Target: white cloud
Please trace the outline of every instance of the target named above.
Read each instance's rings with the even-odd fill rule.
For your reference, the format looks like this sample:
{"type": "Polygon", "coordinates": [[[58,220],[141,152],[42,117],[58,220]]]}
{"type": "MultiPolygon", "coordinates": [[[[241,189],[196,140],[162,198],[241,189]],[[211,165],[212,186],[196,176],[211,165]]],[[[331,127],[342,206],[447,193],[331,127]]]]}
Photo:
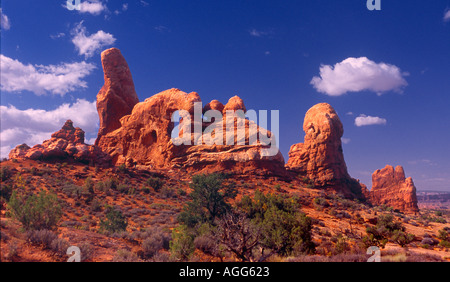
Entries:
{"type": "Polygon", "coordinates": [[[11,26],[8,16],[3,13],[2,8],[0,8],[0,25],[2,30],[9,30],[11,26]]]}
{"type": "Polygon", "coordinates": [[[401,72],[397,66],[384,63],[376,63],[365,57],[355,58],[350,57],[341,62],[334,65],[322,65],[320,68],[320,77],[316,76],[310,82],[317,91],[332,96],[340,96],[348,92],[357,92],[367,90],[381,94],[388,91],[395,91],[400,92],[402,88],[408,84],[404,78],[406,74],[401,72]]]}
{"type": "Polygon", "coordinates": [[[62,96],[69,92],[79,88],[87,88],[87,83],[81,79],[90,74],[93,69],[95,69],[95,65],[85,62],[67,63],[63,63],[59,65],[38,65],[24,64],[19,61],[0,54],[0,63],[1,90],[9,92],[17,92],[25,90],[30,91],[38,95],[42,95],[48,93],[57,94],[62,96]]]}
{"type": "Polygon", "coordinates": [[[98,15],[107,10],[107,7],[100,1],[92,0],[88,0],[90,1],[84,1],[80,3],[80,8],[79,12],[82,13],[88,13],[92,15],[98,15]]]}
{"type": "Polygon", "coordinates": [[[450,9],[445,12],[443,20],[446,21],[444,22],[450,21],[450,9]]]}
{"type": "Polygon", "coordinates": [[[387,120],[383,118],[369,116],[362,114],[356,118],[355,119],[355,125],[359,127],[363,126],[374,125],[385,125],[387,122],[387,120]]]}
{"type": "Polygon", "coordinates": [[[51,34],[50,37],[52,39],[56,39],[61,38],[65,36],[65,33],[61,32],[56,34],[51,34]]]}
{"type": "Polygon", "coordinates": [[[128,3],[124,3],[122,6],[122,11],[127,11],[128,9],[128,3]]]}
{"type": "Polygon", "coordinates": [[[83,99],[78,99],[74,104],[64,104],[53,110],[32,109],[20,110],[11,105],[7,106],[0,106],[1,120],[1,132],[0,136],[1,146],[1,157],[7,157],[10,150],[19,144],[25,143],[31,146],[42,143],[45,140],[50,138],[51,134],[60,129],[66,120],[70,119],[74,122],[74,126],[79,127],[84,130],[87,136],[95,136],[98,129],[98,116],[96,108],[96,102],[90,102],[83,99]]]}
{"type": "Polygon", "coordinates": [[[141,5],[144,7],[150,6],[149,5],[149,3],[143,0],[140,0],[141,5]]]}
{"type": "Polygon", "coordinates": [[[112,34],[104,32],[103,30],[99,30],[96,34],[88,35],[87,36],[86,29],[83,25],[83,21],[81,21],[72,31],[73,36],[72,41],[78,51],[79,55],[83,55],[87,58],[92,56],[99,50],[106,46],[114,44],[116,40],[112,34]]]}
{"type": "Polygon", "coordinates": [[[270,32],[265,31],[257,30],[253,28],[249,30],[249,34],[254,37],[262,37],[270,34],[270,32]]]}
{"type": "Polygon", "coordinates": [[[343,144],[349,144],[351,140],[350,138],[346,138],[342,137],[341,140],[343,144]]]}

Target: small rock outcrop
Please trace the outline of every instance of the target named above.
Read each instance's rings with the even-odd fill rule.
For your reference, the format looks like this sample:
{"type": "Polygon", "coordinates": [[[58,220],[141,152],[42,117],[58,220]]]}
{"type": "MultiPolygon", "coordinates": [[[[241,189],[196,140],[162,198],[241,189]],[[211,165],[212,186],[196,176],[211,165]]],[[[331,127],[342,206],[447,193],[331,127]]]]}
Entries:
{"type": "Polygon", "coordinates": [[[317,187],[331,187],[348,196],[361,196],[361,187],[358,181],[349,176],[344,158],[341,140],[344,131],[343,126],[335,110],[328,103],[320,103],[309,109],[306,114],[303,125],[303,129],[306,134],[304,139],[304,143],[295,144],[291,146],[289,153],[289,159],[286,165],[287,169],[298,174],[311,184],[317,187]]]}
{"type": "Polygon", "coordinates": [[[51,139],[45,141],[41,144],[36,145],[30,148],[27,144],[22,144],[15,147],[9,154],[9,159],[25,159],[40,160],[63,159],[71,158],[81,162],[96,164],[103,166],[107,166],[111,164],[111,159],[109,155],[105,153],[103,153],[99,147],[94,145],[88,145],[84,143],[84,131],[78,127],[74,128],[72,120],[67,120],[61,129],[51,135],[51,139]]]}
{"type": "Polygon", "coordinates": [[[419,212],[418,203],[416,193],[416,188],[411,177],[406,178],[404,170],[402,166],[397,166],[394,170],[394,167],[387,165],[385,168],[375,171],[372,176],[372,189],[367,194],[370,200],[373,205],[385,205],[406,213],[415,213],[419,212]]]}

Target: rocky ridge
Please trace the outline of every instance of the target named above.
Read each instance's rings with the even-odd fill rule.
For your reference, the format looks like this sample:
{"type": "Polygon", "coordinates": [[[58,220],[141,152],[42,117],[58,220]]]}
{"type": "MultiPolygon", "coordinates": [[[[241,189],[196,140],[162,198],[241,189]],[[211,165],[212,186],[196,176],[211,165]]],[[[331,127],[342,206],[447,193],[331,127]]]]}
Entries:
{"type": "Polygon", "coordinates": [[[9,154],[9,159],[21,159],[42,160],[65,159],[70,158],[77,161],[105,166],[109,166],[111,163],[111,157],[102,151],[98,146],[85,144],[84,141],[84,136],[85,132],[79,127],[74,128],[72,120],[67,120],[60,130],[52,134],[50,139],[46,140],[41,144],[38,144],[30,148],[27,144],[22,144],[15,147],[9,154]]]}
{"type": "Polygon", "coordinates": [[[264,154],[269,147],[256,137],[263,135],[273,142],[272,133],[238,114],[227,118],[227,113],[245,112],[246,108],[243,100],[237,96],[232,97],[225,105],[215,99],[203,106],[199,93],[193,92],[187,93],[175,88],[163,91],[140,102],[137,96],[131,74],[127,63],[119,50],[114,48],[103,51],[101,56],[105,82],[97,95],[97,106],[100,122],[100,126],[95,145],[84,144],[84,132],[79,128],[75,128],[70,120],[48,140],[31,148],[25,144],[19,145],[10,152],[9,158],[39,159],[72,158],[76,160],[104,165],[124,165],[141,169],[182,171],[190,174],[222,171],[233,174],[253,176],[274,176],[289,182],[295,179],[301,179],[304,183],[320,189],[332,189],[343,194],[347,197],[365,200],[375,205],[385,204],[404,212],[418,212],[414,185],[411,178],[406,179],[402,168],[387,167],[374,173],[372,191],[368,190],[365,185],[349,176],[344,158],[341,140],[344,131],[343,126],[335,110],[327,103],[317,104],[307,111],[303,125],[305,135],[304,142],[292,145],[289,152],[289,159],[286,164],[280,151],[276,147],[276,152],[270,155],[264,154]],[[179,121],[181,125],[177,136],[172,136],[177,121],[173,119],[173,113],[184,111],[179,121]],[[173,137],[184,138],[185,143],[175,144],[173,137]],[[200,111],[205,118],[197,119],[193,113],[200,111]],[[230,135],[224,134],[231,124],[230,135]],[[207,113],[213,113],[209,120],[207,113]],[[184,124],[188,119],[192,122],[184,124]],[[200,128],[201,134],[195,130],[200,128]]]}

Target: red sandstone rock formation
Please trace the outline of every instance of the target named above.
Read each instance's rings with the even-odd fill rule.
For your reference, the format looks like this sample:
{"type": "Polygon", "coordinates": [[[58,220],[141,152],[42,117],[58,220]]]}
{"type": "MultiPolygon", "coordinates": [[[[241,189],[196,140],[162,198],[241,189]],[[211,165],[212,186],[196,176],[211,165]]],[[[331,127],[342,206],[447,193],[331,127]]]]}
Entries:
{"type": "Polygon", "coordinates": [[[349,176],[343,154],[341,139],[343,135],[343,126],[338,116],[333,108],[328,103],[320,103],[308,110],[304,119],[303,128],[305,135],[304,143],[295,144],[291,146],[289,153],[289,159],[286,165],[287,169],[301,175],[316,187],[332,187],[341,192],[347,195],[357,195],[361,194],[361,187],[359,183],[349,176]]]}
{"type": "MultiPolygon", "coordinates": [[[[195,103],[201,104],[201,100],[198,94],[194,92],[189,94],[177,89],[170,89],[157,94],[138,103],[133,87],[124,88],[117,86],[122,84],[121,79],[132,85],[131,76],[124,60],[117,49],[110,49],[102,52],[102,63],[105,73],[105,84],[98,94],[97,106],[100,118],[100,128],[96,144],[111,156],[114,164],[125,164],[129,166],[137,165],[152,168],[178,168],[198,172],[209,172],[225,170],[232,172],[249,173],[257,171],[262,174],[285,174],[284,160],[279,150],[272,156],[264,156],[264,150],[268,147],[258,142],[251,145],[249,141],[256,133],[249,128],[260,130],[252,122],[243,118],[236,118],[230,122],[235,127],[231,137],[224,134],[226,126],[226,119],[206,122],[200,117],[197,121],[193,116],[195,103]],[[174,144],[171,135],[175,125],[172,121],[172,114],[177,111],[184,111],[190,114],[184,118],[186,122],[189,118],[193,122],[189,126],[180,129],[180,136],[190,133],[187,144],[174,144]],[[212,138],[223,138],[223,142],[207,143],[211,138],[202,138],[202,133],[207,128],[212,138]],[[125,75],[115,75],[116,68],[108,67],[112,65],[120,65],[125,75]],[[237,132],[238,125],[245,129],[245,133],[241,134],[237,132]],[[113,110],[121,108],[125,105],[127,109],[118,113],[113,110]],[[227,137],[234,139],[232,144],[227,143],[227,137]],[[200,128],[201,134],[197,134],[194,129],[200,128]],[[244,144],[238,144],[237,140],[245,140],[244,144]]],[[[246,110],[244,103],[240,97],[236,96],[231,98],[225,106],[216,99],[199,109],[200,115],[211,109],[223,114],[227,111],[246,110]]],[[[271,137],[271,133],[261,129],[267,136],[271,137]]]]}
{"type": "Polygon", "coordinates": [[[97,146],[103,136],[121,127],[120,120],[123,116],[130,114],[133,108],[139,101],[134,86],[130,70],[126,61],[119,50],[115,48],[111,48],[102,52],[101,58],[104,74],[105,83],[97,95],[97,109],[99,114],[100,126],[96,143],[97,146]]]}
{"type": "Polygon", "coordinates": [[[385,168],[375,171],[372,176],[372,188],[368,194],[370,201],[373,205],[386,205],[403,212],[410,213],[420,212],[417,203],[416,188],[411,177],[407,178],[405,176],[404,170],[402,166],[397,166],[394,171],[394,168],[388,164],[385,168]]]}
{"type": "Polygon", "coordinates": [[[97,164],[104,166],[110,165],[111,161],[110,156],[102,152],[100,148],[94,145],[88,145],[84,143],[84,131],[78,127],[74,128],[71,120],[67,120],[62,129],[52,134],[50,139],[45,141],[41,144],[36,145],[31,148],[25,144],[19,145],[9,153],[9,159],[31,159],[36,160],[40,159],[44,160],[55,159],[61,159],[72,158],[79,161],[97,164]]]}

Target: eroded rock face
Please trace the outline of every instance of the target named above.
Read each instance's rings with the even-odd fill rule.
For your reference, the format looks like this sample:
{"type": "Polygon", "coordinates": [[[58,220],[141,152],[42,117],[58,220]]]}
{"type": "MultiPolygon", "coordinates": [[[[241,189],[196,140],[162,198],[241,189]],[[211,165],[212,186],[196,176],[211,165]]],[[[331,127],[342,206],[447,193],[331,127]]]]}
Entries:
{"type": "Polygon", "coordinates": [[[416,213],[420,211],[417,204],[416,188],[411,177],[407,178],[406,179],[404,170],[402,166],[398,166],[394,169],[392,166],[388,165],[385,168],[375,171],[372,176],[372,188],[369,193],[370,200],[373,205],[386,205],[403,212],[410,213],[416,213]]]}
{"type": "Polygon", "coordinates": [[[74,128],[72,120],[67,120],[61,129],[51,135],[51,139],[45,141],[41,144],[36,145],[30,148],[29,146],[25,144],[19,145],[9,153],[9,158],[39,160],[62,159],[71,158],[78,161],[106,166],[111,165],[111,159],[109,155],[102,152],[100,148],[94,145],[88,145],[84,143],[84,131],[78,127],[74,128]]]}
{"type": "Polygon", "coordinates": [[[347,195],[357,195],[361,194],[361,186],[357,181],[349,176],[343,154],[341,139],[343,135],[343,126],[338,116],[333,108],[328,103],[320,103],[308,110],[304,119],[303,128],[305,135],[304,143],[295,144],[291,146],[289,153],[289,159],[286,165],[287,170],[295,172],[306,179],[312,184],[317,187],[332,187],[347,195]]]}
{"type": "MultiPolygon", "coordinates": [[[[258,171],[264,174],[285,173],[283,157],[279,151],[269,156],[265,156],[266,148],[260,142],[252,143],[248,142],[255,136],[255,132],[248,129],[260,129],[250,121],[240,117],[230,121],[233,132],[228,137],[224,134],[227,123],[226,119],[212,117],[209,121],[203,120],[201,114],[213,109],[217,113],[222,114],[227,111],[246,110],[243,100],[237,96],[231,98],[225,106],[221,102],[214,100],[202,107],[200,96],[196,92],[186,93],[178,89],[170,89],[154,95],[142,102],[138,100],[127,64],[117,49],[108,49],[102,53],[102,63],[105,74],[105,84],[97,96],[97,106],[100,119],[100,127],[96,144],[105,152],[111,156],[114,164],[125,164],[129,166],[141,166],[157,169],[166,169],[177,168],[188,171],[203,172],[210,172],[223,170],[241,172],[258,171]],[[184,111],[188,113],[187,117],[182,117],[181,121],[192,121],[187,126],[183,124],[180,129],[179,136],[188,136],[182,144],[174,144],[172,137],[172,131],[175,125],[172,116],[175,111],[184,111]],[[194,118],[195,105],[200,105],[199,112],[199,119],[194,118]],[[210,138],[202,138],[205,130],[209,133],[210,138]],[[237,127],[245,129],[245,133],[238,133],[237,127]],[[216,138],[223,141],[212,142],[216,138]],[[238,140],[245,140],[243,145],[238,140]]],[[[267,136],[271,137],[271,132],[263,131],[267,136]]]]}
{"type": "Polygon", "coordinates": [[[135,91],[134,83],[127,63],[119,49],[111,48],[102,52],[101,56],[101,60],[104,73],[104,84],[97,95],[97,109],[99,114],[100,124],[96,146],[103,136],[121,127],[120,120],[123,116],[130,114],[133,108],[139,101],[138,97],[135,91]]]}
{"type": "MultiPolygon", "coordinates": [[[[196,92],[186,93],[178,89],[169,89],[153,96],[135,105],[131,114],[123,117],[120,121],[122,126],[116,130],[105,135],[98,143],[102,150],[112,156],[114,164],[125,164],[129,166],[139,165],[157,169],[168,169],[175,168],[195,172],[210,172],[221,171],[247,173],[258,170],[260,174],[284,174],[284,160],[280,152],[272,157],[263,157],[260,150],[265,147],[259,144],[253,145],[226,145],[225,135],[225,121],[210,123],[193,118],[195,103],[201,103],[200,97],[196,92]],[[180,128],[180,137],[186,131],[190,132],[189,144],[173,144],[172,131],[175,125],[172,119],[172,113],[181,110],[188,112],[192,123],[188,128],[180,128]],[[201,132],[207,127],[223,139],[222,145],[208,144],[202,139],[202,135],[196,135],[194,131],[197,124],[201,132]]],[[[202,113],[207,110],[225,110],[221,103],[214,100],[198,110],[202,113]]],[[[249,133],[248,129],[250,122],[245,119],[236,119],[234,125],[240,124],[246,129],[245,144],[249,144],[249,133]]]]}

